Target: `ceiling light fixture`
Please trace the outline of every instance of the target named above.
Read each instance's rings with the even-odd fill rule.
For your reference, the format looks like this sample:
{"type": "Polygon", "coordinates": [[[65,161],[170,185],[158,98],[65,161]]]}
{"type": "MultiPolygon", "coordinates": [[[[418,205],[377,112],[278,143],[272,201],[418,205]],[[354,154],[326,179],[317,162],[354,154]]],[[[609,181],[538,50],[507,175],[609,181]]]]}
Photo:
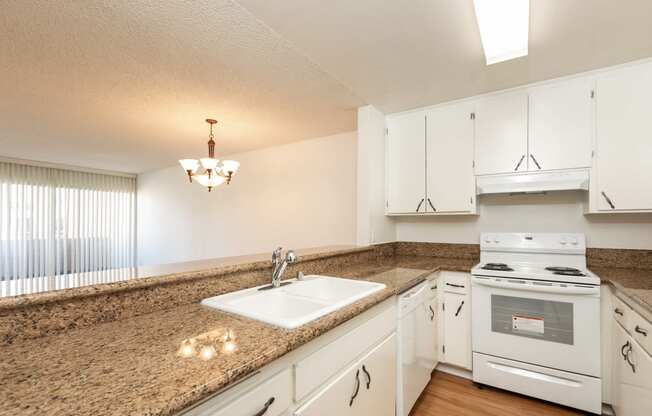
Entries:
{"type": "Polygon", "coordinates": [[[214,142],[213,126],[218,122],[213,119],[206,119],[206,122],[210,125],[210,129],[208,145],[208,158],[194,159],[183,159],[178,161],[186,172],[191,183],[193,182],[193,178],[201,185],[208,188],[209,193],[213,188],[225,183],[230,184],[232,178],[240,166],[239,162],[232,160],[225,160],[221,161],[214,158],[215,140],[214,142]],[[200,165],[203,171],[198,174],[200,165]]]}
{"type": "Polygon", "coordinates": [[[487,65],[493,64],[528,55],[529,13],[529,0],[474,0],[474,5],[487,65]]]}

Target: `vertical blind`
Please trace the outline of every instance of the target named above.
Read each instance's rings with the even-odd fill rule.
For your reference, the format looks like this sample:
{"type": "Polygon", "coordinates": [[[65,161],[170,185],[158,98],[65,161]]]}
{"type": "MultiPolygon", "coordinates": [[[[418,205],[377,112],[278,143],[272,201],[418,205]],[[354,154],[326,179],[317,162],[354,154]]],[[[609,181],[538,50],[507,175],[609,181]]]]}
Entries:
{"type": "Polygon", "coordinates": [[[11,163],[0,162],[0,281],[34,278],[134,266],[136,261],[135,239],[136,178],[117,176],[11,163]]]}

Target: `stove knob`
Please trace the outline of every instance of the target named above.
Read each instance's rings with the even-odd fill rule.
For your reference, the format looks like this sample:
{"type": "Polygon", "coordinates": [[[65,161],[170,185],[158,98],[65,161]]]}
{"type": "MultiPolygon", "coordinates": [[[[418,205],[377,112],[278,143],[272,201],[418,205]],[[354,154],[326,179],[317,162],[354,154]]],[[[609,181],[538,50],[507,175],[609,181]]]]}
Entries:
{"type": "Polygon", "coordinates": [[[567,241],[565,237],[561,239],[560,242],[561,245],[566,245],[567,243],[567,241]]]}
{"type": "Polygon", "coordinates": [[[570,243],[573,245],[578,245],[578,242],[576,238],[570,238],[570,243]]]}

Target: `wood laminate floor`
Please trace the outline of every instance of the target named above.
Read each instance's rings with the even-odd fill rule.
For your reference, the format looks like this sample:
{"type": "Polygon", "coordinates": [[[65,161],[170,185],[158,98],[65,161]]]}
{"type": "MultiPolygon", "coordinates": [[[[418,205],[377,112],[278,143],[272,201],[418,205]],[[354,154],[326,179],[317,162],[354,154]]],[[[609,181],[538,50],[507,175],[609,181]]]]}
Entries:
{"type": "Polygon", "coordinates": [[[410,416],[523,416],[559,416],[582,415],[587,414],[582,412],[543,401],[498,389],[484,386],[481,390],[470,380],[437,371],[413,408],[410,416]]]}

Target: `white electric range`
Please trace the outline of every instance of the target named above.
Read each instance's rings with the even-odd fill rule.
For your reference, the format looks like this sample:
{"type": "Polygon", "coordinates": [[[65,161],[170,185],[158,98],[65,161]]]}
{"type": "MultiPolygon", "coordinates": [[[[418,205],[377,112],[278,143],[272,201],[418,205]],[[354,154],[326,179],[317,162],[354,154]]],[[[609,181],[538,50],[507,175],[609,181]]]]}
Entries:
{"type": "Polygon", "coordinates": [[[472,314],[473,378],[476,382],[498,387],[594,413],[601,414],[600,279],[586,269],[586,242],[583,234],[518,233],[490,233],[481,235],[481,263],[472,269],[472,314]]]}

